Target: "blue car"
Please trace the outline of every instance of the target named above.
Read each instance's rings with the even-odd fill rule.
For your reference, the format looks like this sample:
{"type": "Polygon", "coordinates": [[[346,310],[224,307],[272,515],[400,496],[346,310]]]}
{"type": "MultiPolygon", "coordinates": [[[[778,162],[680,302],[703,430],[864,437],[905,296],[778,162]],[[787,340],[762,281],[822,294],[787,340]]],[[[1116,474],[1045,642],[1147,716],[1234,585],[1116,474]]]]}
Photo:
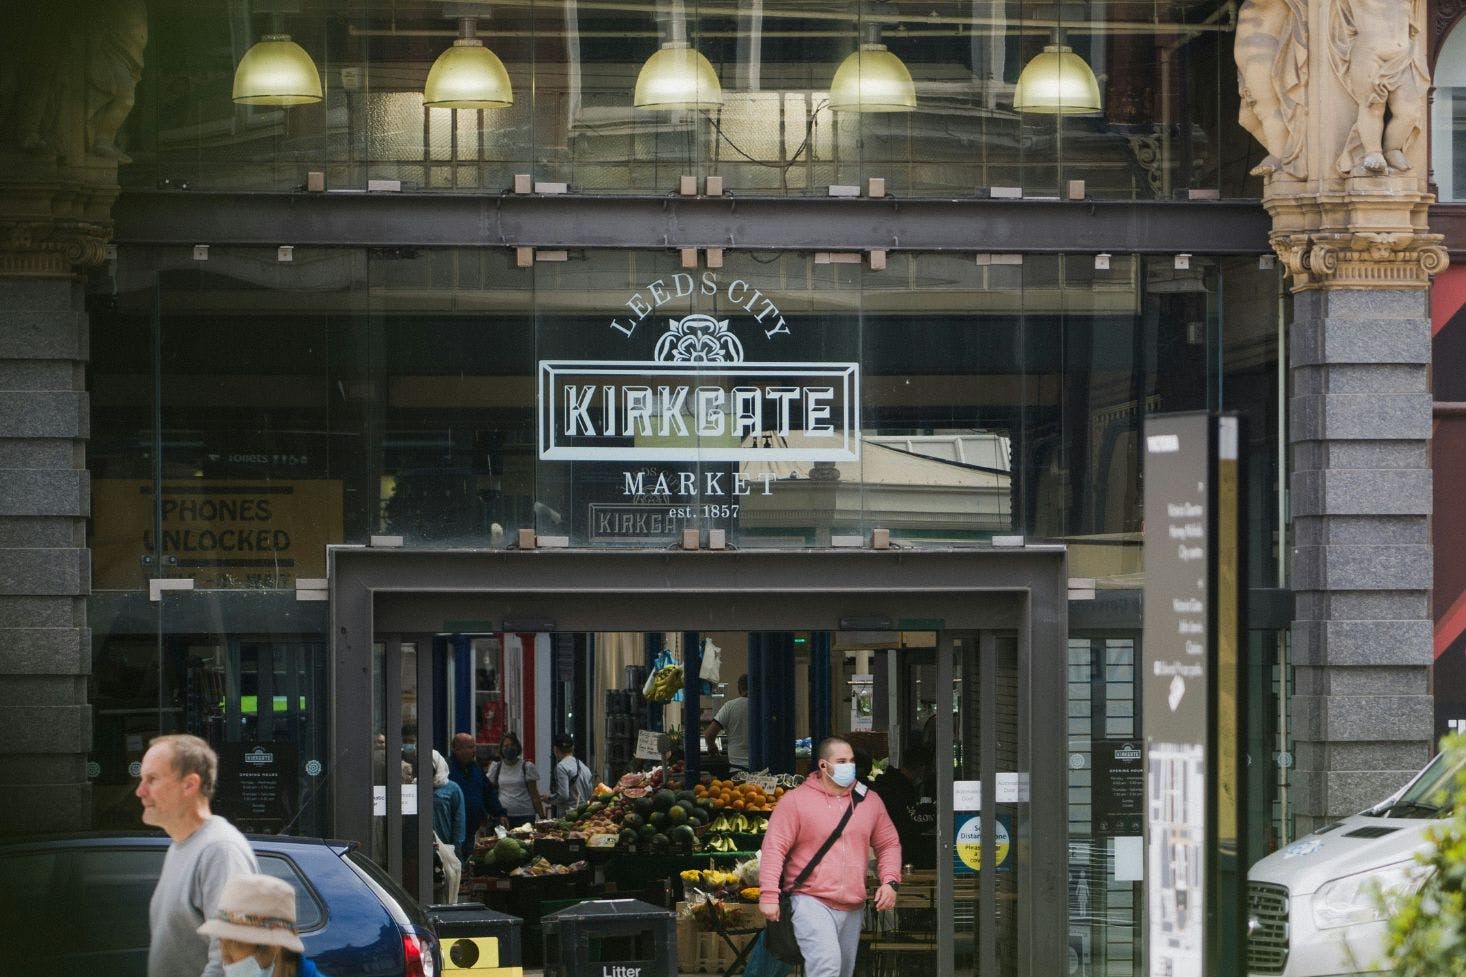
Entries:
{"type": "MultiPolygon", "coordinates": [[[[54,836],[0,844],[0,918],[11,935],[4,971],[19,974],[96,974],[111,977],[145,977],[149,940],[148,908],[169,841],[163,834],[106,834],[54,836]]],[[[249,836],[262,872],[282,878],[296,888],[298,925],[307,954],[328,977],[437,977],[442,959],[427,913],[385,872],[357,849],[356,843],[276,836],[249,836]]]]}

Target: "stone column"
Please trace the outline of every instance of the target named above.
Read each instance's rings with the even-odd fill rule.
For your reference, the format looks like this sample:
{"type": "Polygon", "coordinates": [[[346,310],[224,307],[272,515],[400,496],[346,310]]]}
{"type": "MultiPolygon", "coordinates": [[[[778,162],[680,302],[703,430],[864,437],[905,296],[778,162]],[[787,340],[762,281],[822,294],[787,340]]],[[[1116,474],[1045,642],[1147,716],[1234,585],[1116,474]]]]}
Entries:
{"type": "Polygon", "coordinates": [[[89,423],[86,378],[89,332],[81,274],[105,258],[119,162],[127,159],[114,140],[131,104],[147,36],[147,14],[141,0],[66,0],[46,5],[8,4],[0,16],[0,798],[0,835],[84,828],[91,824],[91,792],[86,767],[92,739],[92,713],[86,696],[93,652],[86,618],[91,569],[86,537],[90,500],[86,450],[89,423]]]}
{"type": "Polygon", "coordinates": [[[1289,274],[1294,295],[1294,320],[1289,340],[1291,493],[1293,519],[1295,807],[1299,834],[1381,799],[1401,785],[1428,758],[1433,725],[1428,676],[1432,661],[1430,512],[1431,480],[1427,448],[1431,430],[1429,280],[1446,266],[1446,251],[1426,227],[1426,96],[1424,0],[1246,0],[1240,11],[1235,49],[1243,95],[1242,124],[1263,143],[1264,204],[1273,219],[1272,243],[1289,274]]]}
{"type": "Polygon", "coordinates": [[[85,374],[89,330],[79,282],[69,278],[0,277],[0,486],[0,660],[0,793],[8,799],[0,808],[0,834],[88,828],[92,803],[85,766],[91,747],[91,712],[87,702],[87,677],[91,670],[91,644],[85,605],[90,586],[90,558],[85,539],[90,494],[85,452],[88,420],[85,374]]]}

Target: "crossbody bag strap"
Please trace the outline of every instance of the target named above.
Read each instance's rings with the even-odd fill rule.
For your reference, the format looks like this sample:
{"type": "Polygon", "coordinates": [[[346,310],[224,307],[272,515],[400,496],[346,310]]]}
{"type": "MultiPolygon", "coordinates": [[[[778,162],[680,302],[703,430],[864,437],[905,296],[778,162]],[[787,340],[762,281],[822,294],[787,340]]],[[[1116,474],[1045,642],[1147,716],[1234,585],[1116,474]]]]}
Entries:
{"type": "Polygon", "coordinates": [[[808,878],[814,869],[837,840],[853,814],[855,807],[863,798],[863,794],[852,791],[850,804],[832,833],[814,855],[801,872],[793,881],[787,891],[790,895],[801,886],[808,878]]]}

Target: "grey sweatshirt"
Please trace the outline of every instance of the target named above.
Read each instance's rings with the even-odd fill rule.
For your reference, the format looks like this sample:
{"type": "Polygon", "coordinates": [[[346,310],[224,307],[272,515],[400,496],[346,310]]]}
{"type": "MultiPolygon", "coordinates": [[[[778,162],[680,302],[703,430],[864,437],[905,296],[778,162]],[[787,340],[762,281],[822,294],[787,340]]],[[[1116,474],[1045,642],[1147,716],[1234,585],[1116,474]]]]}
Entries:
{"type": "Polygon", "coordinates": [[[217,939],[201,936],[195,929],[213,914],[225,881],[236,875],[260,872],[247,839],[221,816],[212,816],[188,838],[169,847],[150,905],[151,940],[148,963],[148,977],[223,977],[217,939]]]}

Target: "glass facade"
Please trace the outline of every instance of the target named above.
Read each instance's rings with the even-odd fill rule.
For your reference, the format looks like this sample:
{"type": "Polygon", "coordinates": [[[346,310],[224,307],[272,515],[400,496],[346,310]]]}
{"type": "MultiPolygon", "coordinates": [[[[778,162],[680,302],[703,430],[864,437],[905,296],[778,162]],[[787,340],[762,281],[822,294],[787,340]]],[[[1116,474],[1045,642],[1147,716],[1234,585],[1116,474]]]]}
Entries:
{"type": "Polygon", "coordinates": [[[824,196],[827,186],[881,177],[897,196],[970,196],[992,187],[1022,187],[1030,195],[1058,195],[1069,179],[1084,179],[1091,196],[1131,200],[1185,198],[1193,189],[1256,197],[1261,187],[1246,171],[1261,158],[1254,143],[1234,136],[1238,97],[1231,51],[1236,7],[1216,0],[1185,0],[1157,13],[1149,5],[1033,4],[1014,0],[881,4],[765,2],[754,5],[500,2],[474,24],[477,37],[505,63],[513,87],[514,105],[495,109],[424,109],[422,93],[429,67],[461,30],[441,3],[297,3],[298,13],[269,15],[261,5],[170,2],[153,5],[146,70],[126,134],[125,186],[287,191],[304,185],[307,171],[322,171],[330,188],[364,190],[369,180],[400,180],[402,190],[502,191],[519,172],[584,193],[664,193],[684,174],[722,177],[733,193],[824,196]],[[234,66],[263,33],[283,29],[311,55],[321,73],[325,98],[313,106],[236,108],[230,100],[234,66]],[[1012,99],[1019,73],[1045,46],[1059,43],[1081,55],[1097,78],[1102,108],[1084,115],[1016,112],[1012,99]],[[635,107],[632,97],[644,62],[679,33],[708,60],[719,81],[720,105],[671,112],[635,107]],[[834,110],[830,90],[835,70],[862,44],[884,43],[913,76],[916,108],[907,111],[834,110]]]}
{"type": "Polygon", "coordinates": [[[1438,199],[1444,203],[1466,201],[1466,31],[1454,28],[1442,46],[1436,61],[1435,86],[1431,107],[1431,152],[1432,176],[1438,191],[1438,199]]]}
{"type": "MultiPolygon", "coordinates": [[[[1285,540],[1281,446],[1283,304],[1279,273],[1253,256],[1160,254],[891,252],[879,268],[850,253],[727,249],[717,262],[633,247],[543,249],[526,267],[513,247],[299,245],[290,253],[233,241],[224,225],[205,250],[124,242],[91,284],[92,670],[98,827],[135,825],[129,770],[154,732],[188,728],[222,744],[281,743],[282,788],[267,798],[221,795],[221,810],[262,830],[328,832],[329,631],[325,547],[399,535],[408,547],[506,549],[526,530],[579,547],[667,548],[684,529],[720,530],[737,549],[820,548],[887,529],[895,546],[983,545],[1005,535],[1068,545],[1070,576],[1094,579],[1099,615],[1075,609],[1069,651],[1070,825],[1070,938],[1100,974],[1139,974],[1137,884],[1113,871],[1125,817],[1090,794],[1139,732],[1135,669],[1140,641],[1142,422],[1150,413],[1229,409],[1245,416],[1252,587],[1279,587],[1285,540]]],[[[581,195],[668,195],[686,174],[735,196],[813,197],[879,177],[891,197],[978,198],[1004,187],[1051,199],[1083,179],[1087,196],[1133,202],[1259,194],[1247,171],[1262,151],[1237,128],[1231,4],[1178,2],[1159,23],[1150,7],[1028,4],[495,4],[476,33],[507,65],[516,101],[502,110],[423,109],[426,70],[461,28],[437,4],[307,3],[271,17],[240,4],[153,4],[138,103],[121,135],[123,191],[190,188],[239,196],[303,190],[318,171],[328,191],[362,191],[379,179],[407,193],[500,194],[522,173],[581,195]],[[231,103],[234,63],[269,30],[288,30],[321,69],[324,101],[286,109],[231,103]],[[1104,103],[1097,114],[1068,116],[1014,112],[1013,89],[1024,64],[1057,38],[1095,71],[1104,103]],[[654,112],[631,104],[642,62],[681,31],[720,78],[721,108],[654,112]],[[916,109],[881,113],[831,110],[830,82],[841,60],[877,35],[914,77],[916,109]]],[[[1253,677],[1258,750],[1284,752],[1273,688],[1287,673],[1271,633],[1253,677]]],[[[1276,784],[1260,776],[1253,808],[1274,816],[1276,784]]],[[[582,699],[576,735],[598,728],[594,699],[582,699]]],[[[396,706],[374,716],[373,731],[393,739],[396,706]]],[[[463,730],[488,721],[466,693],[463,730]]],[[[465,622],[463,641],[497,641],[465,622]]],[[[594,666],[620,669],[638,649],[594,666]]]]}

